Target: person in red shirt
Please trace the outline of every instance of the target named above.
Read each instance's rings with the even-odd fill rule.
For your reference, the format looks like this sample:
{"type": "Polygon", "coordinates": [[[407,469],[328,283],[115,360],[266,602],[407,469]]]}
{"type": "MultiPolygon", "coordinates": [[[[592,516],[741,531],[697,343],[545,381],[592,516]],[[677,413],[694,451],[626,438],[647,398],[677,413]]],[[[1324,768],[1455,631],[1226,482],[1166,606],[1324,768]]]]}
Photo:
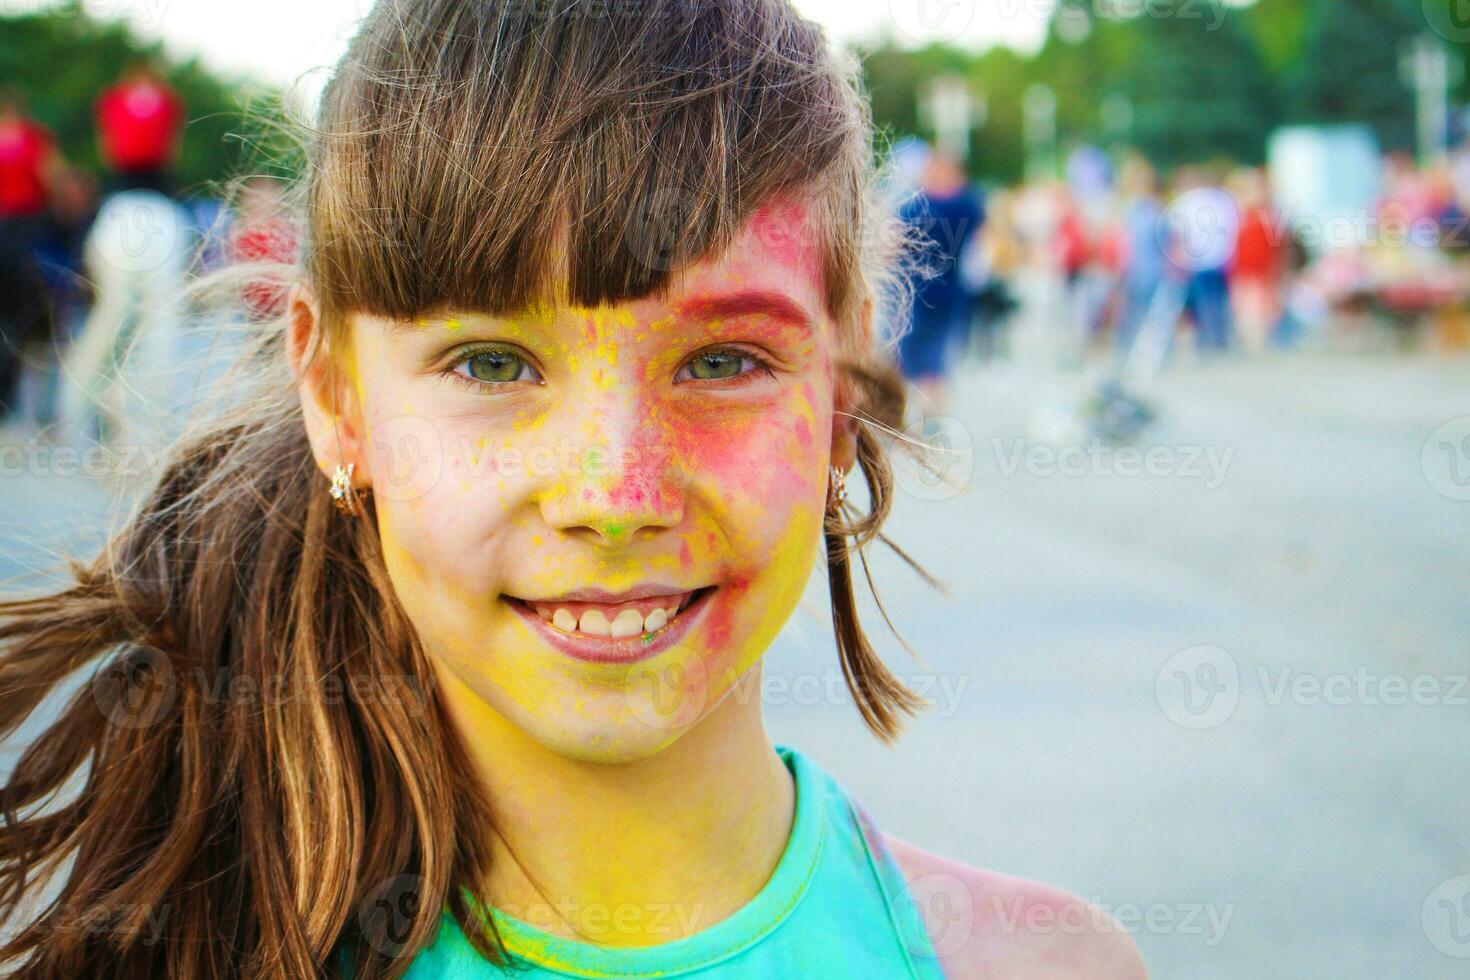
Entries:
{"type": "Polygon", "coordinates": [[[49,333],[52,320],[49,298],[34,252],[47,212],[50,190],[61,162],[53,138],[43,126],[26,116],[24,100],[17,90],[0,90],[0,419],[13,411],[23,348],[49,333]]]}
{"type": "Polygon", "coordinates": [[[36,220],[44,215],[48,204],[50,185],[59,161],[53,137],[44,126],[26,116],[22,97],[16,92],[8,90],[0,93],[0,221],[36,220]]]}
{"type": "MultiPolygon", "coordinates": [[[[261,263],[289,264],[296,260],[300,231],[287,217],[287,209],[281,183],[267,176],[253,176],[243,183],[236,218],[232,224],[229,241],[231,259],[240,264],[261,263]]],[[[242,285],[243,301],[251,316],[264,319],[278,315],[284,311],[289,290],[285,282],[278,281],[268,273],[242,285]]]]}
{"type": "Polygon", "coordinates": [[[1272,206],[1270,188],[1265,172],[1254,168],[1241,171],[1234,175],[1231,188],[1241,216],[1236,248],[1229,269],[1230,294],[1238,334],[1247,352],[1256,353],[1265,349],[1282,314],[1280,288],[1285,230],[1272,206]]]}
{"type": "Polygon", "coordinates": [[[147,188],[171,195],[173,190],[169,172],[176,159],[184,118],[184,105],[179,96],[150,62],[140,61],[129,66],[118,83],[105,90],[96,101],[95,113],[102,159],[112,173],[107,191],[147,188]]]}

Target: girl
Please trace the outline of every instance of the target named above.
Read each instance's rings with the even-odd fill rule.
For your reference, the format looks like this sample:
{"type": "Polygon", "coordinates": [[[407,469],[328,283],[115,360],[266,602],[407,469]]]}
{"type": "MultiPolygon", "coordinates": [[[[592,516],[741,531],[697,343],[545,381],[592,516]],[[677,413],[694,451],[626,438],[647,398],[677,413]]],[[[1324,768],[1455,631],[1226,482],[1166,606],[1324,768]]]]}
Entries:
{"type": "Polygon", "coordinates": [[[259,380],[220,421],[187,436],[129,524],[64,592],[5,605],[0,724],[9,733],[74,671],[103,662],[21,757],[4,788],[3,896],[23,918],[0,957],[20,977],[700,977],[1140,977],[1131,941],[1075,897],[958,864],[887,837],[812,759],[766,738],[758,698],[760,658],[795,606],[820,545],[825,548],[840,661],[865,721],[886,742],[921,702],[877,660],[855,617],[848,553],[875,537],[892,499],[883,435],[903,421],[902,389],[873,337],[873,310],[898,240],[874,201],[869,125],[853,72],[783,0],[382,1],[369,15],[323,95],[305,181],[306,240],[281,320],[244,359],[228,396],[259,380]],[[856,466],[867,482],[865,513],[848,498],[847,472],[856,466]]]}

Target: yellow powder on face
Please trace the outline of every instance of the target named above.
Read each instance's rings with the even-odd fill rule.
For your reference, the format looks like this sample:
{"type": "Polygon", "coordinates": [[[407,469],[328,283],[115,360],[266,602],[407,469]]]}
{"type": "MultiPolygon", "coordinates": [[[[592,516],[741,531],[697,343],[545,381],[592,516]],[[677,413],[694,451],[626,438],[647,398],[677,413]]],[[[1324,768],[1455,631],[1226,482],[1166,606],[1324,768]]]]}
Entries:
{"type": "Polygon", "coordinates": [[[764,655],[797,606],[814,567],[819,544],[821,520],[803,511],[793,514],[780,536],[775,549],[762,570],[758,602],[753,595],[731,613],[736,624],[731,632],[742,637],[738,649],[721,651],[717,662],[709,661],[706,696],[709,702],[717,701],[764,655]]]}
{"type": "Polygon", "coordinates": [[[586,318],[588,338],[591,348],[590,355],[595,365],[592,380],[603,390],[609,389],[615,382],[615,375],[610,371],[601,370],[601,365],[605,364],[609,368],[615,368],[618,362],[619,345],[616,337],[621,333],[637,329],[638,321],[631,311],[604,307],[593,309],[580,308],[575,315],[586,318]]]}
{"type": "MultiPolygon", "coordinates": [[[[693,568],[717,569],[734,557],[763,553],[745,570],[754,592],[729,613],[733,649],[684,650],[667,659],[709,667],[705,694],[715,701],[743,671],[762,656],[798,602],[814,567],[822,520],[820,505],[787,515],[786,527],[774,535],[767,503],[728,487],[719,488],[715,514],[695,513],[683,549],[637,560],[612,552],[545,555],[545,535],[527,535],[533,554],[518,557],[517,588],[549,593],[577,581],[595,582],[616,592],[652,579],[682,582],[693,568]],[[750,540],[724,541],[732,533],[750,540]]],[[[671,315],[647,321],[626,308],[534,309],[513,317],[486,319],[470,314],[443,323],[447,331],[469,330],[476,339],[521,340],[559,381],[512,412],[501,414],[483,434],[467,432],[463,444],[471,472],[451,484],[460,495],[504,512],[526,503],[523,478],[498,478],[488,457],[500,451],[535,446],[535,433],[567,421],[570,392],[582,396],[588,409],[637,396],[643,384],[666,383],[675,365],[663,360],[685,358],[686,344],[647,365],[629,363],[635,337],[685,329],[685,322],[671,315]],[[497,486],[499,493],[479,495],[486,482],[497,486]]],[[[449,629],[433,630],[437,658],[447,660],[484,695],[493,690],[528,718],[565,717],[570,728],[615,733],[631,725],[627,694],[612,675],[595,677],[589,667],[534,657],[486,657],[485,636],[493,634],[501,648],[540,651],[536,639],[514,614],[494,614],[464,630],[465,611],[479,609],[485,598],[469,580],[420,567],[390,528],[386,536],[392,567],[416,601],[412,612],[426,620],[453,623],[449,629]]],[[[527,513],[493,517],[499,523],[539,520],[535,506],[543,497],[587,488],[592,472],[579,473],[574,469],[541,485],[527,513]]],[[[795,390],[785,404],[787,417],[816,431],[816,404],[795,390]]],[[[571,445],[585,453],[611,435],[586,418],[586,441],[569,431],[571,445]]],[[[805,471],[815,468],[811,458],[769,459],[761,465],[805,471]]],[[[405,528],[438,520],[413,501],[405,528]]],[[[613,461],[579,459],[599,473],[613,461]]],[[[421,552],[420,560],[431,565],[440,560],[421,552]]],[[[678,443],[677,432],[655,441],[678,443]]]]}
{"type": "Polygon", "coordinates": [[[368,347],[363,353],[362,359],[370,362],[376,356],[381,356],[381,348],[375,345],[371,335],[358,330],[354,326],[353,336],[356,343],[347,345],[342,360],[343,370],[351,385],[355,394],[359,408],[367,404],[366,382],[361,372],[357,346],[362,344],[368,347]]]}

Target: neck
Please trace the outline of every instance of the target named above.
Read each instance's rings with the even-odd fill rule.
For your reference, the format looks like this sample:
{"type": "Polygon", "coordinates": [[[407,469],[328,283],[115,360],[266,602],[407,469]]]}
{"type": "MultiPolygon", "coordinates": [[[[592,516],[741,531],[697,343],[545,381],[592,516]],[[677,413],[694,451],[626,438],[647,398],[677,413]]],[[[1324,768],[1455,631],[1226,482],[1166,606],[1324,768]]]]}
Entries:
{"type": "Polygon", "coordinates": [[[492,872],[482,895],[503,912],[556,936],[603,946],[642,946],[673,941],[712,926],[752,900],[772,875],[790,837],[796,788],[764,729],[759,696],[760,662],[749,670],[719,706],[668,747],[642,760],[612,764],[567,759],[547,748],[492,711],[491,723],[464,733],[472,760],[493,801],[492,872]]]}

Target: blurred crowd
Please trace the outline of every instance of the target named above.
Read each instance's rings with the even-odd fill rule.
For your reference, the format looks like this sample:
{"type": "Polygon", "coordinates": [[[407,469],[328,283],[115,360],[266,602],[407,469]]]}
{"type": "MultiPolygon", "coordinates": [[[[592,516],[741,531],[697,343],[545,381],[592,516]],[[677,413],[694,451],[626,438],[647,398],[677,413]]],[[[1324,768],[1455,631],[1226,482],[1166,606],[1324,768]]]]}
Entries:
{"type": "Polygon", "coordinates": [[[1244,355],[1326,341],[1331,331],[1385,332],[1410,344],[1425,339],[1442,350],[1470,346],[1470,145],[1422,168],[1402,153],[1381,160],[1380,194],[1358,214],[1297,213],[1282,204],[1266,169],[1182,165],[1164,178],[1139,154],[1112,155],[1088,146],[1071,153],[1061,178],[988,191],[968,179],[955,156],[908,139],[893,150],[894,204],[909,225],[921,264],[913,270],[909,326],[897,345],[900,364],[934,410],[943,407],[946,377],[961,359],[1003,357],[1019,296],[1049,296],[1039,313],[1055,336],[1059,360],[1073,366],[1089,358],[1155,371],[1184,337],[1199,356],[1244,355]]]}
{"type": "MultiPolygon", "coordinates": [[[[19,421],[75,441],[116,441],[127,409],[122,363],[140,355],[161,365],[182,363],[186,357],[183,329],[138,331],[140,323],[178,324],[187,274],[238,261],[290,258],[297,240],[283,217],[281,188],[271,178],[246,179],[229,208],[216,193],[192,193],[182,199],[174,175],[188,108],[154,63],[141,59],[127,66],[113,84],[97,94],[92,110],[100,172],[64,156],[53,133],[29,114],[24,92],[0,87],[0,422],[19,421]]],[[[245,290],[245,309],[264,316],[284,301],[278,291],[258,284],[245,290]]]]}
{"type": "MultiPolygon", "coordinates": [[[[1018,310],[1045,325],[1060,367],[1098,360],[1135,379],[1161,369],[1183,337],[1200,357],[1290,348],[1369,321],[1409,338],[1430,332],[1445,349],[1470,347],[1470,146],[1422,168],[1400,153],[1371,161],[1377,199],[1351,213],[1328,217],[1287,207],[1266,169],[1183,165],[1162,177],[1144,157],[1083,146],[1069,155],[1059,177],[1008,188],[981,188],[954,154],[909,137],[892,148],[890,202],[911,233],[911,300],[895,355],[930,412],[944,408],[947,380],[960,360],[1007,357],[1018,310]]],[[[173,178],[187,107],[153,64],[139,60],[95,98],[93,113],[101,175],[62,156],[51,133],[28,115],[23,93],[0,88],[0,421],[13,417],[72,441],[115,441],[128,410],[120,369],[124,357],[167,366],[189,361],[183,330],[137,331],[139,323],[175,324],[188,275],[230,263],[291,260],[298,244],[277,181],[259,176],[240,182],[227,206],[216,192],[180,195],[173,178]]],[[[240,287],[245,317],[270,316],[285,302],[282,289],[257,281],[240,287]]]]}

